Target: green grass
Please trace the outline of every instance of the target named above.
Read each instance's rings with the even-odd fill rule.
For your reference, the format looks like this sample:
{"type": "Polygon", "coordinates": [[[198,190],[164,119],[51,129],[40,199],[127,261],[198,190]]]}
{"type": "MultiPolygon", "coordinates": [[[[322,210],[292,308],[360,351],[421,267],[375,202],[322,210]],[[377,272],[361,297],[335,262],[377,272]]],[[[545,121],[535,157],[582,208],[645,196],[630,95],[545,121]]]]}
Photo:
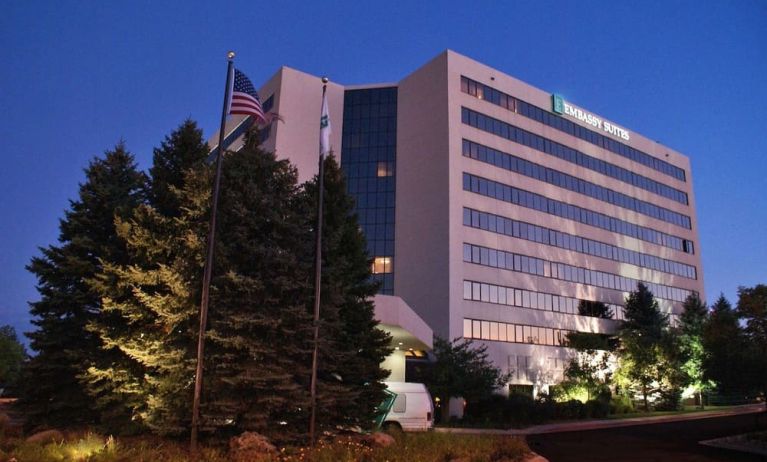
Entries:
{"type": "MultiPolygon", "coordinates": [[[[529,451],[523,439],[506,436],[476,435],[459,435],[429,432],[425,433],[403,433],[395,435],[396,443],[388,448],[372,448],[362,444],[358,438],[339,438],[331,442],[323,442],[313,449],[296,447],[282,448],[279,454],[262,462],[374,462],[378,461],[397,462],[444,462],[456,459],[468,462],[522,461],[529,451]]],[[[185,443],[153,437],[118,439],[90,433],[72,437],[61,443],[31,444],[19,439],[0,439],[0,462],[5,462],[14,458],[19,462],[185,462],[191,460],[185,443]]],[[[230,460],[225,449],[205,448],[199,462],[224,462],[230,460]]]]}

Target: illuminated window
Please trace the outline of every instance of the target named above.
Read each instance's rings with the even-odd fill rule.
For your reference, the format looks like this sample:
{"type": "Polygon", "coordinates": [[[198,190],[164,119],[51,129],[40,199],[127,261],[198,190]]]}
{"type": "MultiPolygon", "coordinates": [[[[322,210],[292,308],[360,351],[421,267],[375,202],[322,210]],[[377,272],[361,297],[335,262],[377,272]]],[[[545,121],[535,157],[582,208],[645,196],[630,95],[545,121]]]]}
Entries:
{"type": "Polygon", "coordinates": [[[386,177],[393,176],[394,172],[393,164],[390,162],[378,162],[377,167],[377,177],[386,177]]]}
{"type": "Polygon", "coordinates": [[[375,274],[391,273],[392,271],[391,257],[375,257],[372,266],[372,273],[375,274]]]}

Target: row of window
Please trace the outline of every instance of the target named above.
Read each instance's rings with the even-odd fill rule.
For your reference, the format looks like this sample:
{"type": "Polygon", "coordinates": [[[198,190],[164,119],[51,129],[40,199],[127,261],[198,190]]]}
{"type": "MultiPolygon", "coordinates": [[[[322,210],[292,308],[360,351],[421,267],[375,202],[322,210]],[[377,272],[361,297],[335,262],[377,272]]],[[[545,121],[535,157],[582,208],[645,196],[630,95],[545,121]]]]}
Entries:
{"type": "Polygon", "coordinates": [[[394,207],[394,191],[390,191],[385,193],[380,193],[376,190],[375,192],[359,193],[355,195],[357,209],[372,208],[377,208],[381,209],[387,207],[394,207]]]}
{"type": "Polygon", "coordinates": [[[562,329],[489,321],[470,319],[464,319],[463,338],[472,339],[496,341],[512,343],[522,343],[555,346],[563,346],[566,341],[567,336],[571,331],[562,329]]]}
{"type": "Polygon", "coordinates": [[[571,121],[550,112],[501,92],[493,88],[462,76],[461,81],[462,91],[471,95],[507,109],[591,143],[682,181],[686,181],[684,170],[665,161],[657,158],[599,133],[581,126],[571,121]]]}
{"type": "Polygon", "coordinates": [[[378,147],[390,145],[396,142],[396,134],[387,131],[387,132],[358,133],[343,135],[342,144],[351,148],[366,147],[378,147]]]}
{"type": "Polygon", "coordinates": [[[463,224],[467,226],[565,249],[624,263],[626,263],[692,279],[696,279],[696,270],[694,266],[623,248],[593,240],[493,214],[470,209],[465,207],[463,211],[463,224]]]}
{"type": "Polygon", "coordinates": [[[475,264],[572,282],[626,292],[636,290],[637,284],[641,282],[646,285],[656,298],[682,302],[692,293],[688,290],[656,283],[641,281],[633,278],[571,265],[485,247],[464,243],[463,261],[475,264]]]}
{"type": "Polygon", "coordinates": [[[674,236],[646,227],[641,226],[603,214],[563,202],[554,200],[538,194],[470,174],[463,173],[463,190],[469,191],[524,207],[529,208],[592,226],[632,237],[676,250],[693,253],[694,249],[691,241],[674,236]]]}
{"type": "Polygon", "coordinates": [[[359,178],[380,178],[382,177],[393,176],[395,167],[393,161],[374,161],[370,162],[364,162],[350,163],[348,166],[348,176],[353,176],[359,178]]]}
{"type": "Polygon", "coordinates": [[[397,87],[388,87],[384,88],[377,88],[353,90],[346,90],[344,94],[344,107],[346,108],[357,105],[377,105],[383,103],[397,103],[397,97],[398,91],[397,87]]]}
{"type": "MultiPolygon", "coordinates": [[[[347,173],[347,187],[350,193],[355,194],[360,193],[377,192],[375,193],[390,192],[394,192],[396,184],[393,171],[391,175],[382,177],[366,177],[354,176],[347,173]]],[[[348,164],[345,169],[345,173],[350,170],[348,164]]],[[[344,166],[343,161],[341,166],[344,166]]]]}
{"type": "Polygon", "coordinates": [[[344,117],[344,125],[349,124],[349,130],[358,133],[383,132],[387,131],[391,132],[396,130],[396,125],[397,121],[396,117],[360,118],[351,113],[346,117],[344,117]]]}
{"type": "MultiPolygon", "coordinates": [[[[575,298],[497,285],[472,281],[464,280],[464,299],[489,303],[533,309],[557,312],[575,315],[579,314],[578,307],[581,300],[575,298]]],[[[623,319],[623,306],[612,304],[606,304],[613,311],[615,319],[623,319]]]]}
{"type": "MultiPolygon", "coordinates": [[[[396,145],[394,144],[385,146],[365,147],[358,147],[352,148],[347,146],[343,146],[343,152],[348,153],[348,159],[342,159],[342,162],[346,162],[351,165],[358,163],[385,161],[394,162],[396,157],[396,145]]],[[[349,133],[345,129],[343,133],[349,133]]]]}
{"type": "Polygon", "coordinates": [[[681,203],[688,205],[688,195],[684,192],[626,169],[588,155],[572,148],[544,137],[483,114],[464,107],[462,111],[462,122],[473,127],[496,135],[566,161],[611,177],[626,183],[681,203]]]}
{"type": "Polygon", "coordinates": [[[692,227],[690,217],[587,181],[559,171],[465,139],[462,144],[462,152],[464,156],[542,181],[575,192],[615,205],[670,223],[689,229],[692,227]]]}

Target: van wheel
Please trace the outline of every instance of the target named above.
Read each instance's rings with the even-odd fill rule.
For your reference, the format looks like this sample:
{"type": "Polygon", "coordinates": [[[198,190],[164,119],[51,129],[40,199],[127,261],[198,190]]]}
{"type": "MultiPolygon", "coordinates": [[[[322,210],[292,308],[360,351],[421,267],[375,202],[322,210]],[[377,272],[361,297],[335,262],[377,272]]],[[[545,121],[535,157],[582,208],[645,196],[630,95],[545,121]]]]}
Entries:
{"type": "Polygon", "coordinates": [[[396,422],[385,422],[382,427],[383,431],[393,436],[396,436],[403,433],[403,430],[400,424],[396,422]]]}

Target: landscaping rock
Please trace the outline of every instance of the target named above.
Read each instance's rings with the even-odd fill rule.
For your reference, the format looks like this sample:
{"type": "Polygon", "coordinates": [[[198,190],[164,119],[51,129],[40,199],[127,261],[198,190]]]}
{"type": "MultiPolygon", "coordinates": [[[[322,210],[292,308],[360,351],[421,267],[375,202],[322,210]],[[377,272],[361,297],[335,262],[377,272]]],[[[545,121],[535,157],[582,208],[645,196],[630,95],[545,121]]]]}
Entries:
{"type": "Polygon", "coordinates": [[[53,442],[60,442],[64,440],[64,436],[60,431],[53,429],[38,432],[30,436],[25,441],[31,443],[43,444],[47,444],[53,442]]]}
{"type": "Polygon", "coordinates": [[[369,446],[374,447],[387,447],[393,445],[396,441],[392,436],[382,432],[377,432],[365,436],[364,440],[369,446]]]}
{"type": "Polygon", "coordinates": [[[254,432],[245,432],[238,436],[231,438],[229,442],[229,453],[231,462],[254,462],[269,458],[278,452],[276,447],[264,436],[254,432]]]}

